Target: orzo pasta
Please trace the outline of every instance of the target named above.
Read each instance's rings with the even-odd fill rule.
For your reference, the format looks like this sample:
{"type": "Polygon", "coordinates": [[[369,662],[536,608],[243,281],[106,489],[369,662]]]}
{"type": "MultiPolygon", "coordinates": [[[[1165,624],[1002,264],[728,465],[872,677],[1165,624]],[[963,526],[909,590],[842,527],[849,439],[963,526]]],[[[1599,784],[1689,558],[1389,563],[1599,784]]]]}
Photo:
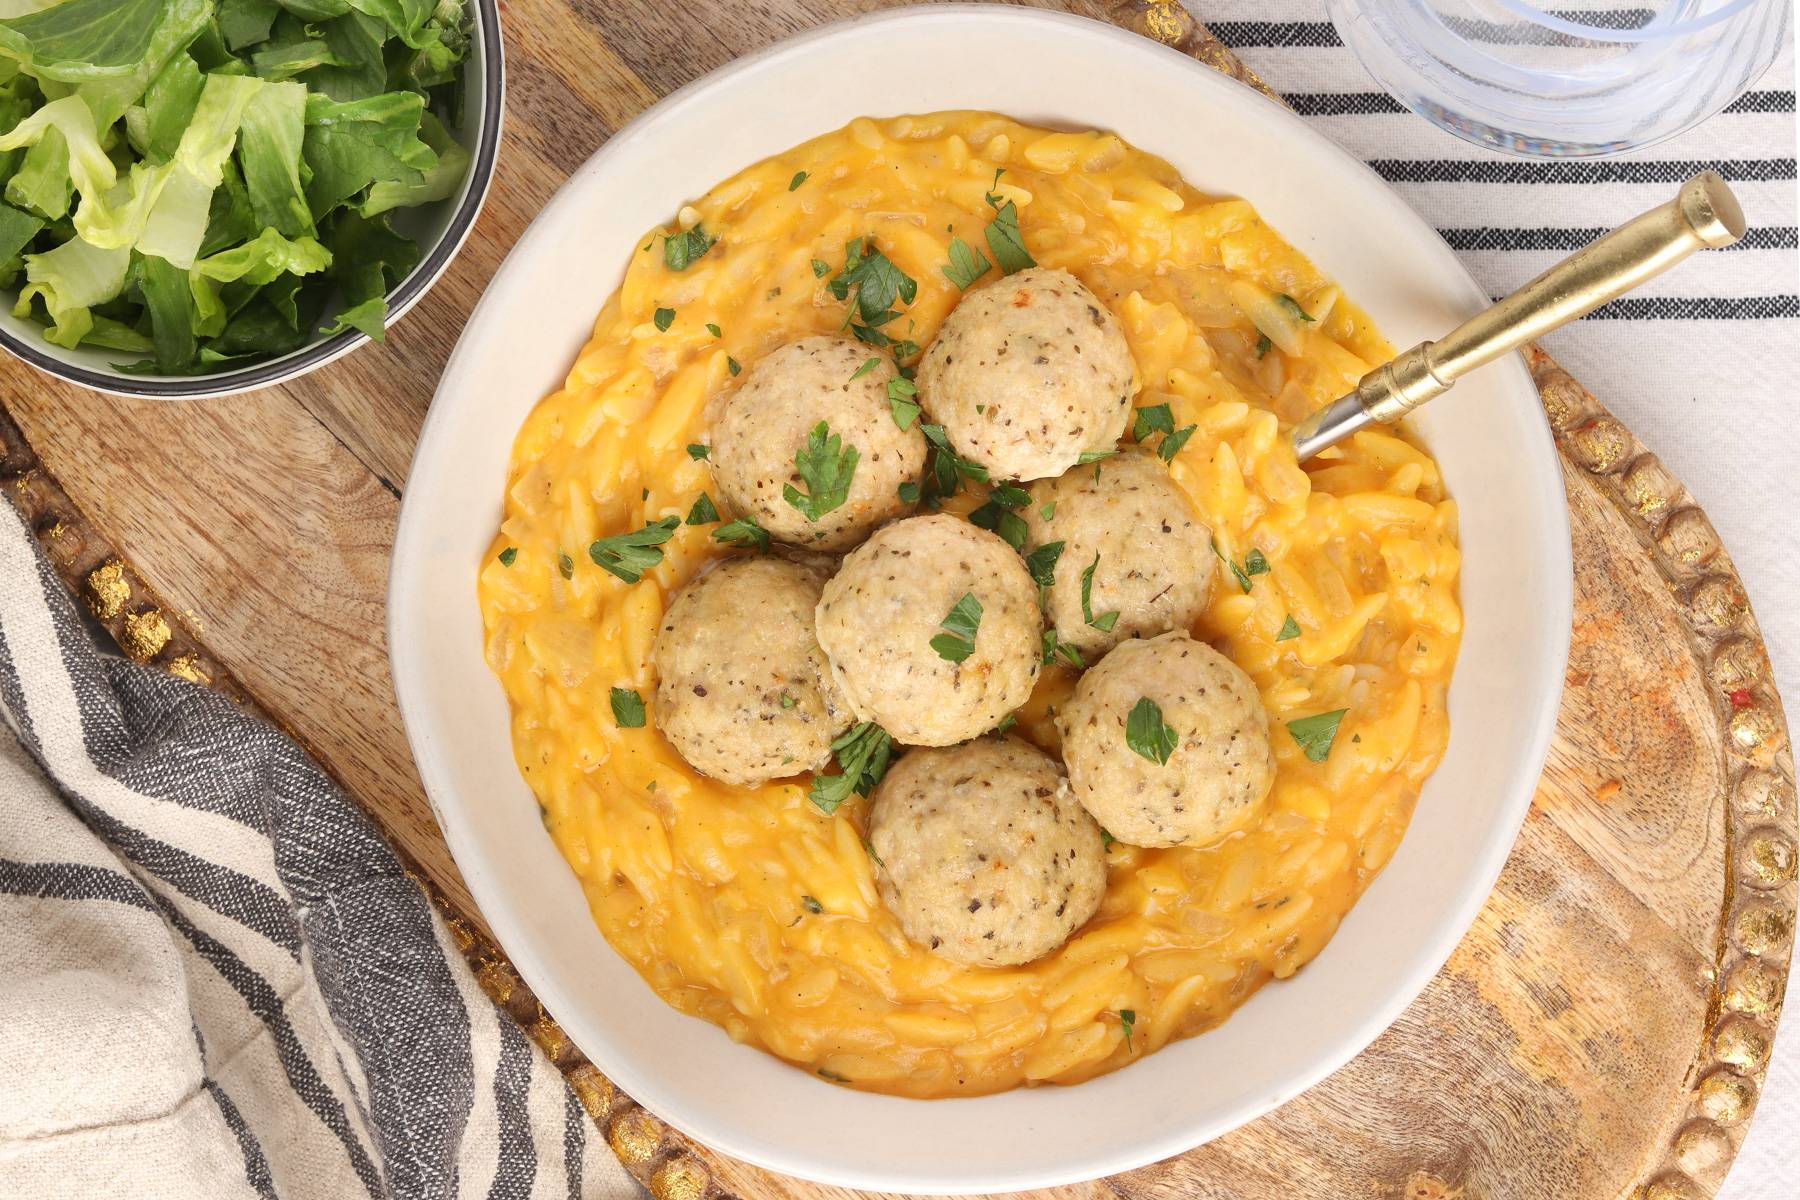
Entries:
{"type": "MultiPolygon", "coordinates": [[[[1080,1081],[1218,1023],[1266,981],[1289,976],[1316,955],[1395,846],[1449,735],[1444,700],[1459,641],[1457,514],[1431,455],[1398,434],[1367,431],[1301,470],[1282,434],[1391,352],[1369,321],[1243,201],[1199,194],[1163,162],[1102,133],[1043,131],[992,114],[961,112],[855,122],[733,176],[631,248],[629,268],[568,377],[526,420],[515,445],[502,525],[478,580],[489,662],[509,693],[517,760],[606,937],[668,1002],[822,1076],[867,1089],[924,1097],[986,1093],[1026,1083],[1080,1081]],[[805,777],[740,789],[698,775],[619,695],[655,693],[650,649],[670,595],[710,560],[728,552],[706,523],[676,523],[637,584],[597,565],[590,542],[692,514],[702,491],[718,497],[704,457],[708,411],[741,370],[784,343],[842,328],[846,304],[827,287],[853,239],[870,238],[918,287],[889,333],[925,345],[961,294],[943,270],[952,236],[984,252],[991,194],[1015,204],[1025,243],[1039,264],[1069,270],[1104,300],[1125,330],[1137,366],[1140,408],[1168,404],[1176,428],[1195,427],[1169,467],[1214,535],[1218,576],[1195,632],[1249,673],[1267,710],[1278,765],[1272,796],[1258,820],[1214,846],[1148,850],[1112,843],[1100,911],[1056,951],[1021,968],[962,967],[908,942],[879,898],[860,796],[828,816],[808,801],[805,777]],[[1287,724],[1344,710],[1333,737],[1287,724]],[[666,236],[699,254],[672,270],[666,236]]],[[[1053,710],[1072,690],[1072,671],[1045,667],[1018,731],[1055,753],[1053,710]]],[[[978,487],[945,503],[964,513],[980,500],[978,487]]]]}

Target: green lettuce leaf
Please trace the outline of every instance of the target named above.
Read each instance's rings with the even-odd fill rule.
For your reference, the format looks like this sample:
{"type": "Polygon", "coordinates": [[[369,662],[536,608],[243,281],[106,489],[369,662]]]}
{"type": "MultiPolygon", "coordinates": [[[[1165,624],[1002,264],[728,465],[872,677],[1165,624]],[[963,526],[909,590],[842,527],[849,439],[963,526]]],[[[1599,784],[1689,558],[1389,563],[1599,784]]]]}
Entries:
{"type": "Polygon", "coordinates": [[[340,17],[349,11],[351,7],[347,0],[278,0],[282,8],[305,23],[315,23],[340,17]]]}
{"type": "Polygon", "coordinates": [[[176,372],[188,370],[198,352],[194,329],[195,313],[194,293],[189,281],[189,272],[159,257],[140,257],[137,262],[138,283],[151,321],[156,366],[164,372],[176,372]]]}
{"type": "MultiPolygon", "coordinates": [[[[75,186],[70,174],[68,146],[61,133],[51,127],[38,142],[22,152],[23,157],[9,176],[4,195],[7,202],[53,220],[67,215],[75,186]]],[[[22,151],[14,150],[7,152],[17,154],[22,151]]]]}
{"type": "Polygon", "coordinates": [[[425,112],[421,121],[421,137],[437,156],[436,164],[424,172],[424,178],[416,184],[382,181],[373,184],[358,210],[363,217],[371,217],[398,207],[407,207],[444,199],[452,195],[460,185],[471,161],[470,153],[452,138],[433,114],[425,112]]]}
{"type": "Polygon", "coordinates": [[[376,182],[422,184],[425,172],[436,164],[436,156],[418,136],[425,98],[414,92],[391,92],[361,100],[341,103],[314,94],[308,97],[303,155],[313,174],[306,194],[316,219],[376,182]]]}
{"type": "Polygon", "coordinates": [[[384,295],[416,267],[421,255],[417,244],[394,231],[385,218],[368,219],[347,210],[338,215],[329,237],[334,261],[333,273],[346,304],[332,325],[323,331],[326,336],[354,327],[374,340],[384,341],[387,308],[384,295]]]}
{"type": "Polygon", "coordinates": [[[171,59],[145,92],[143,108],[145,113],[144,155],[154,163],[163,163],[173,157],[187,127],[195,115],[205,84],[203,75],[191,56],[184,53],[171,59]]]}
{"type": "Polygon", "coordinates": [[[44,253],[24,255],[27,283],[13,312],[18,316],[30,315],[33,300],[41,298],[52,323],[45,337],[55,344],[74,349],[94,328],[95,320],[90,308],[116,297],[123,287],[132,256],[129,249],[100,249],[76,237],[44,253]]]}
{"type": "Polygon", "coordinates": [[[417,48],[426,22],[432,15],[437,0],[348,0],[350,7],[383,23],[409,46],[417,48]]]}
{"type": "Polygon", "coordinates": [[[237,153],[250,203],[258,223],[290,237],[313,233],[314,224],[300,176],[307,92],[303,84],[286,82],[265,85],[244,112],[237,153]]]}
{"type": "MultiPolygon", "coordinates": [[[[93,114],[79,95],[71,95],[45,103],[0,138],[0,150],[34,147],[54,128],[66,144],[68,171],[74,187],[84,197],[101,197],[117,183],[117,172],[110,158],[101,147],[93,114]]],[[[62,214],[40,209],[53,218],[62,214]]],[[[82,0],[70,0],[71,5],[82,0]]]]}
{"type": "Polygon", "coordinates": [[[284,273],[307,275],[322,271],[332,263],[332,253],[311,236],[288,240],[273,229],[266,229],[254,239],[211,256],[197,260],[189,272],[196,310],[195,329],[204,336],[215,336],[223,330],[229,309],[220,293],[219,284],[239,282],[255,285],[267,284],[284,273]]]}
{"type": "Polygon", "coordinates": [[[0,205],[0,263],[9,262],[21,254],[45,224],[42,219],[8,205],[0,205]]]}
{"type": "Polygon", "coordinates": [[[321,66],[307,73],[303,81],[310,88],[336,101],[347,102],[376,96],[388,90],[388,69],[382,45],[389,35],[381,22],[353,11],[318,27],[337,61],[336,65],[321,66]]]}
{"type": "Polygon", "coordinates": [[[221,0],[217,12],[216,21],[219,34],[226,48],[234,53],[268,40],[276,17],[282,10],[276,0],[221,0]]]}

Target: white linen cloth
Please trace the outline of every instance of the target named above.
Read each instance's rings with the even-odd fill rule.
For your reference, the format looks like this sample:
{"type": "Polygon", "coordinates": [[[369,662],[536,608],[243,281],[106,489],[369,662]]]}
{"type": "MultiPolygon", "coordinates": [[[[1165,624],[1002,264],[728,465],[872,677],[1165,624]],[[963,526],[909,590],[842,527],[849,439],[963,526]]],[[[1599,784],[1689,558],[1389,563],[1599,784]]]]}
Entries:
{"type": "MultiPolygon", "coordinates": [[[[1643,440],[1693,492],[1735,559],[1762,627],[1791,719],[1800,712],[1800,408],[1800,257],[1796,253],[1796,139],[1793,41],[1764,77],[1725,112],[1664,143],[1604,160],[1532,161],[1493,154],[1444,132],[1391,100],[1339,41],[1320,0],[1186,0],[1191,10],[1314,127],[1371,164],[1456,249],[1473,277],[1494,297],[1506,294],[1598,234],[1673,196],[1678,183],[1706,165],[1722,171],[1743,203],[1751,230],[1739,248],[1704,253],[1544,342],[1545,347],[1643,440]]],[[[1724,1200],[1793,1200],[1800,1175],[1800,1022],[1791,1014],[1781,1027],[1762,1103],[1720,1197],[1724,1200]]]]}
{"type": "Polygon", "coordinates": [[[119,1195],[148,1200],[454,1200],[629,1200],[646,1194],[624,1171],[554,1066],[481,991],[432,907],[361,812],[290,740],[208,689],[96,650],[91,634],[12,506],[0,500],[0,1029],[0,1197],[83,1200],[119,1195]]]}

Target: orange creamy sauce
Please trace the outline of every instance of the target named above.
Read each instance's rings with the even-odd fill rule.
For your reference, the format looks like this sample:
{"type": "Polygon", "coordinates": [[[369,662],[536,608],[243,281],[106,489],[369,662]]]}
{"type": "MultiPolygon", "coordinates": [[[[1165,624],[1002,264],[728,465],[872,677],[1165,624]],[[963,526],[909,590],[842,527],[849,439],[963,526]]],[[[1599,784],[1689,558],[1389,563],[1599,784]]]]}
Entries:
{"type": "MultiPolygon", "coordinates": [[[[1039,130],[989,113],[955,112],[857,122],[741,171],[630,248],[630,266],[568,377],[526,420],[514,447],[503,523],[478,578],[489,660],[511,699],[516,758],[607,939],[670,1004],[822,1076],[856,1087],[918,1097],[978,1094],[1036,1082],[1075,1083],[1217,1024],[1269,978],[1287,978],[1317,954],[1400,841],[1422,782],[1440,760],[1449,733],[1444,700],[1459,640],[1457,518],[1432,457],[1402,437],[1371,431],[1300,470],[1281,431],[1348,388],[1391,350],[1369,321],[1243,201],[1198,194],[1167,164],[1104,133],[1039,130]],[[827,817],[806,800],[806,777],[745,790],[694,772],[653,728],[617,728],[608,698],[612,686],[654,695],[649,648],[672,592],[723,550],[707,526],[681,526],[642,582],[629,586],[589,561],[589,543],[688,510],[712,480],[686,447],[705,440],[707,404],[733,386],[733,370],[800,336],[838,331],[846,314],[812,264],[842,267],[847,240],[867,236],[918,284],[917,299],[887,331],[925,344],[961,295],[941,271],[952,235],[984,251],[995,168],[1037,262],[1074,272],[1118,314],[1138,362],[1141,406],[1169,403],[1177,426],[1199,426],[1170,467],[1227,556],[1241,565],[1254,548],[1271,564],[1246,593],[1222,560],[1210,610],[1195,630],[1251,674],[1269,713],[1279,775],[1262,819],[1213,847],[1145,850],[1114,843],[1101,911],[1058,951],[1019,969],[962,968],[909,943],[878,900],[860,798],[827,817]],[[1328,759],[1308,762],[1284,722],[1348,708],[1328,759]],[[663,265],[663,235],[699,221],[719,243],[679,274],[663,265]],[[1290,296],[1315,320],[1303,321],[1277,297],[1290,296]],[[666,332],[652,318],[661,307],[676,312],[666,332]],[[1277,640],[1290,616],[1301,636],[1277,640]]],[[[1054,753],[1050,711],[1073,687],[1070,672],[1047,669],[1019,729],[1054,753]]]]}

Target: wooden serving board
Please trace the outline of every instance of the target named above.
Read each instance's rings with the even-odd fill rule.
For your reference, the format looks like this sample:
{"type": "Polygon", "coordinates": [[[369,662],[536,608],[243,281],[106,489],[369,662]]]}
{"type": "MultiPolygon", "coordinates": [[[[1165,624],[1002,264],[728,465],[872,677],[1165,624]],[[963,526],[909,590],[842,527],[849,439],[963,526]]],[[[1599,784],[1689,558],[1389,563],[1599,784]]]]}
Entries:
{"type": "MultiPolygon", "coordinates": [[[[1124,1176],[1043,1195],[1154,1200],[1200,1197],[1699,1197],[1712,1193],[1730,1163],[1760,1091],[1790,961],[1795,913],[1796,814],[1792,751],[1758,630],[1730,561],[1691,495],[1592,396],[1540,352],[1529,356],[1563,458],[1577,565],[1575,632],[1555,743],[1531,813],[1494,895],[1448,965],[1393,1027],[1337,1075],[1271,1115],[1181,1157],[1124,1176]]],[[[15,362],[0,363],[0,475],[70,583],[130,655],[225,689],[289,728],[375,817],[437,896],[484,983],[564,1068],[621,1159],[663,1200],[718,1196],[815,1200],[837,1192],[769,1174],[692,1145],[614,1089],[572,1047],[490,942],[442,842],[412,766],[393,699],[383,635],[384,587],[399,501],[420,423],[451,345],[483,286],[532,215],[593,148],[662,93],[787,33],[875,5],[824,0],[700,1],[676,7],[643,0],[528,0],[505,9],[508,124],[493,190],[473,237],[447,276],[387,340],[290,386],[242,398],[174,403],[119,400],[59,385],[15,362]]],[[[1173,2],[1071,7],[1140,30],[1256,87],[1262,86],[1173,2]]]]}

